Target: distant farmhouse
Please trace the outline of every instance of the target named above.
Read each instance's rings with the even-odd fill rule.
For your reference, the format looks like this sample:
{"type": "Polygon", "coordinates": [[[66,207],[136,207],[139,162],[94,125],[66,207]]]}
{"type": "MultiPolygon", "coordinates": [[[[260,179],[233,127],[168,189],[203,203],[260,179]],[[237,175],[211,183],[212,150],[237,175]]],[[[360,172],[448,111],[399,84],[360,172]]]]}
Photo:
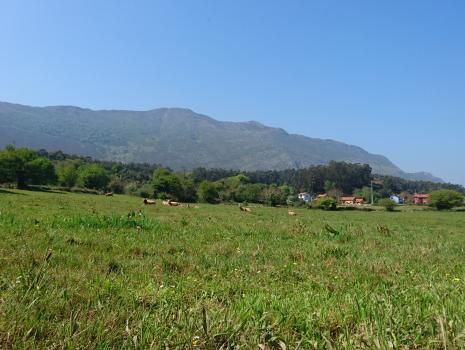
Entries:
{"type": "Polygon", "coordinates": [[[318,199],[326,198],[329,196],[325,193],[326,194],[320,194],[316,196],[315,200],[320,200],[318,199]]]}
{"type": "Polygon", "coordinates": [[[413,197],[413,203],[417,205],[428,204],[429,194],[415,194],[413,197]]]}
{"type": "Polygon", "coordinates": [[[362,205],[364,202],[363,198],[352,196],[348,196],[346,197],[342,197],[341,199],[341,203],[344,205],[362,205]]]}
{"type": "MultiPolygon", "coordinates": [[[[364,199],[360,197],[350,196],[344,196],[339,199],[339,203],[343,205],[360,205],[364,204],[364,199]]],[[[325,192],[324,194],[320,194],[315,197],[314,200],[318,200],[323,198],[327,198],[331,197],[327,194],[325,192]]],[[[300,194],[299,197],[300,199],[300,194]]]]}
{"type": "Polygon", "coordinates": [[[310,194],[306,192],[303,192],[298,194],[298,198],[303,201],[308,202],[313,200],[313,198],[310,194]]]}

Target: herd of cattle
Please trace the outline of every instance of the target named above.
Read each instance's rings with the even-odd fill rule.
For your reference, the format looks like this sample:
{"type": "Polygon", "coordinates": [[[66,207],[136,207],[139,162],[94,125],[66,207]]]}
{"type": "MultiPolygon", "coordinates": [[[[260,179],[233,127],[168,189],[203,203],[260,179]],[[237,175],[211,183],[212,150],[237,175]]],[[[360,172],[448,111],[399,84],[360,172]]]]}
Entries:
{"type": "MultiPolygon", "coordinates": [[[[162,201],[162,205],[168,206],[172,206],[176,207],[181,206],[183,205],[179,202],[170,199],[168,200],[164,200],[162,201]]],[[[156,200],[145,198],[143,200],[143,204],[146,205],[154,205],[156,204],[156,200]]],[[[252,211],[251,208],[243,206],[244,205],[240,204],[239,208],[241,212],[249,213],[252,211]]],[[[291,216],[295,216],[298,214],[292,210],[288,210],[288,215],[291,216]]],[[[103,195],[107,196],[113,196],[113,192],[108,192],[103,195]]],[[[188,205],[187,203],[187,207],[190,207],[189,203],[188,205]]],[[[193,207],[198,208],[198,205],[193,207]]]]}

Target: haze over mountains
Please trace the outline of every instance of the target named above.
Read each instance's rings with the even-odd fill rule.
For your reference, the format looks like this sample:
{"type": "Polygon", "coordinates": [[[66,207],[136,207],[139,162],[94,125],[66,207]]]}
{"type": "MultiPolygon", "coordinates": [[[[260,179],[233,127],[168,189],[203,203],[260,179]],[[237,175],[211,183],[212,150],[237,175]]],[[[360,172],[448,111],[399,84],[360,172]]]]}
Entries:
{"type": "Polygon", "coordinates": [[[157,163],[178,170],[188,170],[196,167],[257,170],[300,168],[318,164],[325,164],[332,160],[371,164],[374,173],[395,176],[416,180],[443,181],[428,173],[406,173],[384,156],[371,154],[359,147],[331,140],[326,140],[288,133],[282,129],[269,127],[257,122],[221,122],[187,109],[175,108],[162,108],[145,111],[111,110],[93,110],[70,106],[34,107],[4,102],[0,102],[0,148],[9,143],[52,151],[56,150],[108,160],[157,163]]]}

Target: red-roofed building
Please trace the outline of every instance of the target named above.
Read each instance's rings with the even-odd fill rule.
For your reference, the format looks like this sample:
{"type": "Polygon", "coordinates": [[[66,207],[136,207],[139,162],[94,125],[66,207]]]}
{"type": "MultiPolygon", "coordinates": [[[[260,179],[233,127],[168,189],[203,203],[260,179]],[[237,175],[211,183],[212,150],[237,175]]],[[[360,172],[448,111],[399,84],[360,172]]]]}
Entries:
{"type": "Polygon", "coordinates": [[[345,196],[340,198],[340,200],[343,205],[362,205],[364,202],[363,198],[352,196],[345,196]]]}
{"type": "Polygon", "coordinates": [[[424,204],[428,204],[429,194],[416,194],[413,196],[413,200],[414,204],[419,205],[424,204]]]}
{"type": "Polygon", "coordinates": [[[351,205],[355,204],[356,197],[352,196],[344,196],[346,197],[341,197],[341,203],[344,205],[351,205]]]}

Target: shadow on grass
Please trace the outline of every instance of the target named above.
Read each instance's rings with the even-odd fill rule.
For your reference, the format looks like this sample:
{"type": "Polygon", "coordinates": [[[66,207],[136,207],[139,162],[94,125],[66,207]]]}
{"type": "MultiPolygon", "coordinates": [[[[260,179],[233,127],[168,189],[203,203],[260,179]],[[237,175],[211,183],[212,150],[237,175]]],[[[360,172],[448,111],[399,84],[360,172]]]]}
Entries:
{"type": "Polygon", "coordinates": [[[21,195],[27,195],[23,193],[14,192],[10,190],[6,189],[4,189],[0,188],[0,194],[6,194],[21,195]]]}
{"type": "MultiPolygon", "coordinates": [[[[21,188],[17,189],[23,191],[42,192],[47,193],[62,194],[66,194],[66,193],[60,190],[56,190],[52,188],[40,186],[30,186],[23,188],[21,188]]],[[[0,193],[10,194],[23,195],[27,195],[26,193],[22,193],[11,190],[13,189],[5,188],[0,188],[0,193]]]]}
{"type": "Polygon", "coordinates": [[[58,194],[66,194],[65,192],[59,191],[53,189],[48,187],[38,186],[28,186],[28,187],[23,189],[23,190],[37,192],[51,193],[58,194]]]}

